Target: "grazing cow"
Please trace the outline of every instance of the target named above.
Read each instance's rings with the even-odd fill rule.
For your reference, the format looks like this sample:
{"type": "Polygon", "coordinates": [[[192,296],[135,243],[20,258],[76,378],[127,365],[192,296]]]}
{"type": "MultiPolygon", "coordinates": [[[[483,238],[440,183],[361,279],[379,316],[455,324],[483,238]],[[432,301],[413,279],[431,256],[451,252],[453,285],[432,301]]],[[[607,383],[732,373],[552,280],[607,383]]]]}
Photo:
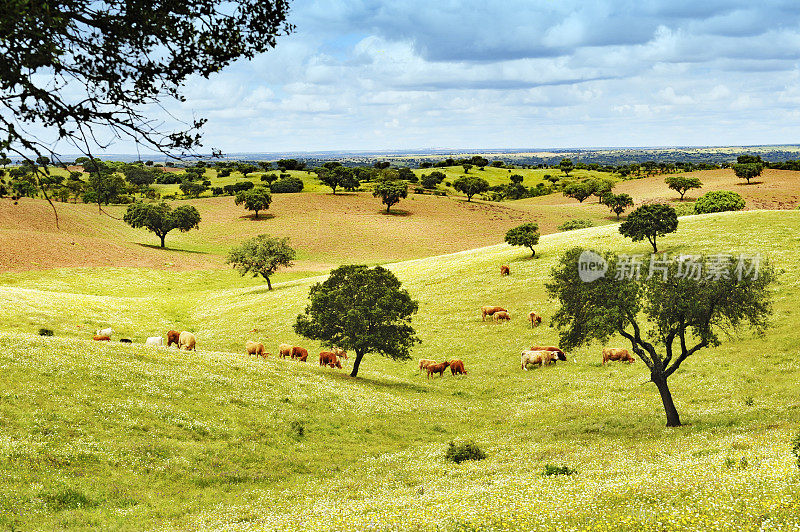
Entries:
{"type": "Polygon", "coordinates": [[[540,367],[544,365],[550,365],[556,357],[555,353],[551,351],[539,350],[524,350],[521,354],[521,369],[526,370],[528,364],[538,365],[540,367]]]}
{"type": "Polygon", "coordinates": [[[567,360],[566,354],[561,350],[557,347],[553,346],[533,346],[529,349],[532,351],[550,351],[555,353],[558,359],[558,360],[565,361],[567,360]]]}
{"type": "Polygon", "coordinates": [[[429,365],[434,364],[436,364],[435,360],[425,359],[424,358],[419,360],[419,370],[421,370],[426,369],[429,365]]]}
{"type": "Polygon", "coordinates": [[[495,322],[503,320],[507,321],[511,319],[511,318],[510,314],[506,311],[498,311],[493,314],[493,319],[495,322]]]}
{"type": "Polygon", "coordinates": [[[500,268],[500,272],[501,276],[506,276],[510,275],[510,267],[507,265],[501,265],[500,268]]]}
{"type": "Polygon", "coordinates": [[[347,360],[348,359],[347,352],[344,350],[338,347],[334,347],[333,346],[332,351],[338,358],[347,360]]]}
{"type": "Polygon", "coordinates": [[[246,350],[249,356],[250,355],[260,356],[266,359],[267,355],[264,345],[261,343],[250,341],[246,341],[246,350]]]}
{"type": "Polygon", "coordinates": [[[132,340],[127,338],[122,338],[118,341],[120,341],[120,343],[132,343],[132,340]]]}
{"type": "Polygon", "coordinates": [[[459,359],[455,359],[450,362],[450,367],[452,375],[466,375],[467,373],[464,367],[463,361],[459,359]]]}
{"type": "Polygon", "coordinates": [[[160,337],[148,337],[145,342],[145,345],[158,346],[163,346],[164,342],[163,338],[159,336],[160,337]]]}
{"type": "Polygon", "coordinates": [[[602,352],[604,365],[609,361],[625,361],[629,363],[633,363],[634,359],[627,349],[621,348],[604,348],[602,352]]]}
{"type": "Polygon", "coordinates": [[[195,336],[191,333],[186,331],[182,331],[179,336],[178,344],[178,348],[182,350],[196,350],[196,340],[195,336]]]}
{"type": "Polygon", "coordinates": [[[482,321],[485,321],[486,316],[493,316],[497,312],[504,311],[508,311],[502,307],[496,306],[482,306],[481,309],[482,317],[482,321]]]}
{"type": "Polygon", "coordinates": [[[170,330],[167,334],[167,347],[169,347],[174,343],[177,345],[179,345],[180,332],[174,330],[170,330]]]}
{"type": "Polygon", "coordinates": [[[110,341],[111,339],[109,336],[105,335],[97,335],[93,336],[93,338],[94,341],[110,341]]]}
{"type": "Polygon", "coordinates": [[[96,331],[96,335],[99,336],[107,336],[111,337],[114,333],[113,329],[109,327],[109,328],[100,329],[96,331]]]}
{"type": "Polygon", "coordinates": [[[528,316],[528,320],[531,324],[532,328],[541,324],[542,320],[542,317],[532,311],[533,312],[530,312],[528,316]]]}
{"type": "Polygon", "coordinates": [[[304,348],[297,346],[293,346],[291,353],[291,358],[302,362],[306,362],[308,355],[308,351],[304,348]]]}
{"type": "Polygon", "coordinates": [[[319,354],[319,362],[320,366],[329,366],[332,368],[342,368],[341,363],[335,353],[330,351],[324,351],[319,354]]]}
{"type": "Polygon", "coordinates": [[[293,346],[289,344],[280,344],[279,347],[279,356],[282,358],[291,358],[293,346]]]}
{"type": "Polygon", "coordinates": [[[430,378],[432,374],[439,373],[441,378],[446,368],[450,365],[450,361],[446,361],[441,363],[435,364],[431,364],[426,367],[427,373],[427,377],[430,378]]]}

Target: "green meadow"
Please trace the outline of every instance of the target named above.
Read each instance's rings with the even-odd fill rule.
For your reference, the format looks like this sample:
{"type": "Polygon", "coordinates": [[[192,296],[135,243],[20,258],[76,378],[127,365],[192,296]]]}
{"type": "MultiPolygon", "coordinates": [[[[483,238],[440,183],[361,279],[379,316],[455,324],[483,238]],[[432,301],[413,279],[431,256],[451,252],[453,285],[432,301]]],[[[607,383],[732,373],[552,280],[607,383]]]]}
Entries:
{"type": "Polygon", "coordinates": [[[275,290],[226,270],[176,272],[135,268],[79,268],[0,274],[0,529],[16,530],[572,530],[792,530],[800,528],[800,471],[789,444],[800,428],[800,211],[752,211],[680,218],[678,231],[658,241],[667,253],[761,253],[778,268],[780,284],[774,288],[773,324],[763,338],[744,333],[689,358],[669,381],[684,427],[667,429],[658,393],[642,363],[601,365],[600,344],[568,352],[568,362],[525,372],[519,368],[519,352],[535,344],[557,344],[558,332],[548,326],[555,309],[543,286],[562,251],[575,246],[647,255],[649,245],[622,239],[614,225],[543,236],[533,259],[528,250],[499,245],[389,265],[421,307],[412,322],[422,341],[409,361],[397,362],[367,354],[355,380],[342,371],[319,367],[314,359],[322,346],[297,336],[291,326],[307,303],[309,286],[325,277],[288,275],[274,279],[275,290]],[[308,347],[310,363],[250,358],[243,351],[246,340],[262,341],[272,354],[284,342],[308,347]],[[141,345],[148,336],[165,336],[168,329],[194,331],[199,351],[189,353],[141,345]],[[417,358],[464,360],[468,375],[428,379],[417,370],[417,358]],[[447,443],[472,440],[487,453],[486,459],[455,464],[443,460],[447,443]],[[513,317],[508,324],[481,322],[479,308],[488,304],[504,305],[513,317]],[[95,329],[109,326],[134,344],[92,342],[95,329]],[[542,475],[546,465],[569,466],[573,475],[542,475]],[[534,330],[524,318],[531,309],[544,316],[544,324],[534,330]],[[510,264],[512,275],[500,278],[499,265],[510,264]],[[54,330],[54,337],[38,336],[40,327],[54,330]]]}

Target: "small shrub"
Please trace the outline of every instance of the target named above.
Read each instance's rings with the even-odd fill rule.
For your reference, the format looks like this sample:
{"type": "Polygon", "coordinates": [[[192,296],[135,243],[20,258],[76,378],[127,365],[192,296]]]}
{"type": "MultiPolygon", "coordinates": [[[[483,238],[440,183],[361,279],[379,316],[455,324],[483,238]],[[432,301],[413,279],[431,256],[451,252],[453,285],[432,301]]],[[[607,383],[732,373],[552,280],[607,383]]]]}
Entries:
{"type": "Polygon", "coordinates": [[[551,464],[546,464],[543,469],[542,476],[568,475],[576,474],[577,470],[573,469],[568,466],[559,466],[551,464]]]}
{"type": "Polygon", "coordinates": [[[97,506],[97,502],[91,499],[79,490],[69,488],[65,488],[55,493],[47,493],[43,495],[43,499],[48,506],[56,510],[60,510],[84,508],[89,508],[97,506]]]}
{"type": "Polygon", "coordinates": [[[303,420],[295,420],[290,423],[290,435],[295,438],[299,439],[305,437],[305,426],[303,420]]]}
{"type": "Polygon", "coordinates": [[[743,402],[745,406],[753,406],[754,402],[754,401],[753,397],[749,396],[744,398],[743,402]]]}
{"type": "Polygon", "coordinates": [[[42,336],[53,336],[54,334],[53,330],[45,328],[40,328],[39,331],[39,335],[42,336]]]}
{"type": "Polygon", "coordinates": [[[467,460],[481,460],[486,458],[485,452],[472,441],[463,442],[457,444],[451,441],[449,442],[447,450],[445,454],[445,459],[458,464],[467,460]]]}
{"type": "Polygon", "coordinates": [[[281,178],[270,185],[271,193],[292,193],[301,192],[304,187],[303,181],[299,178],[291,176],[281,178]]]}
{"type": "Polygon", "coordinates": [[[797,465],[800,469],[800,431],[797,434],[791,442],[792,446],[792,452],[795,456],[797,460],[797,465]]]}
{"type": "Polygon", "coordinates": [[[737,211],[745,208],[745,200],[738,193],[730,191],[711,191],[702,196],[695,202],[694,209],[694,214],[703,214],[730,211],[737,211]]]}
{"type": "Polygon", "coordinates": [[[558,230],[565,231],[594,227],[594,223],[588,219],[571,219],[558,226],[558,230]]]}

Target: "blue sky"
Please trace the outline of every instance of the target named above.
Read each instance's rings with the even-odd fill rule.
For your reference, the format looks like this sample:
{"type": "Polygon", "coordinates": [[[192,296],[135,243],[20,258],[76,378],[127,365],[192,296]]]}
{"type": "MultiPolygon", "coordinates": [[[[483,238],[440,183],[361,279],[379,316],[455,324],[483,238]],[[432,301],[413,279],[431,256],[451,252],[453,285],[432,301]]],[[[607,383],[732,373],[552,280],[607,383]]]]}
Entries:
{"type": "Polygon", "coordinates": [[[792,1],[638,0],[511,0],[453,1],[298,0],[292,3],[291,19],[297,32],[279,39],[277,48],[249,62],[238,62],[210,80],[192,79],[186,87],[187,102],[166,105],[177,116],[206,116],[205,147],[234,152],[448,148],[512,148],[771,144],[800,143],[800,3],[792,1]]]}

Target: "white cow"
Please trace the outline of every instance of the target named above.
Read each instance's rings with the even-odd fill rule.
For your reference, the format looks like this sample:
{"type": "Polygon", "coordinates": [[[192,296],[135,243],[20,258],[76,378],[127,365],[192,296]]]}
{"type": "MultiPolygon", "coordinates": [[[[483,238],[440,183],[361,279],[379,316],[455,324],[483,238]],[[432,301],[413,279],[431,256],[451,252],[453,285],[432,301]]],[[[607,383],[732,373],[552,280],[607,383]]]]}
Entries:
{"type": "Polygon", "coordinates": [[[113,329],[109,327],[110,328],[101,329],[97,330],[96,335],[99,336],[106,336],[111,337],[114,333],[113,329]]]}
{"type": "Polygon", "coordinates": [[[148,337],[145,342],[145,345],[159,346],[163,346],[164,342],[163,337],[158,336],[160,337],[148,337]]]}

